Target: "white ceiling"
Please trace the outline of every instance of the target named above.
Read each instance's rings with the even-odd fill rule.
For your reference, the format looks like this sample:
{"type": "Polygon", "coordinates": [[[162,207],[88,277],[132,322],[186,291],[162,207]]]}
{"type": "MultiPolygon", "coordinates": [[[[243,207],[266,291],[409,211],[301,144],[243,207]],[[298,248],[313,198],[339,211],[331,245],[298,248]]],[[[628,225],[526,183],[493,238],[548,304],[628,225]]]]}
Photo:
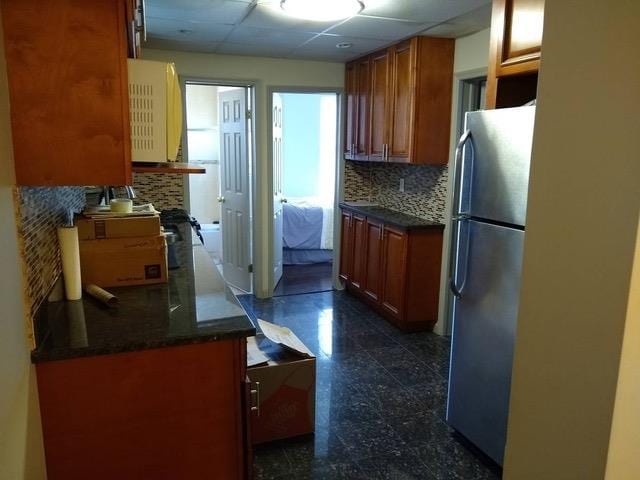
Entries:
{"type": "Polygon", "coordinates": [[[260,56],[344,62],[413,35],[424,35],[455,38],[473,33],[489,26],[490,18],[491,0],[363,0],[365,7],[360,14],[349,19],[336,22],[316,22],[294,19],[283,14],[279,7],[280,0],[146,0],[147,42],[144,47],[224,54],[260,56]],[[335,45],[346,42],[353,45],[347,49],[339,49],[335,45]]]}

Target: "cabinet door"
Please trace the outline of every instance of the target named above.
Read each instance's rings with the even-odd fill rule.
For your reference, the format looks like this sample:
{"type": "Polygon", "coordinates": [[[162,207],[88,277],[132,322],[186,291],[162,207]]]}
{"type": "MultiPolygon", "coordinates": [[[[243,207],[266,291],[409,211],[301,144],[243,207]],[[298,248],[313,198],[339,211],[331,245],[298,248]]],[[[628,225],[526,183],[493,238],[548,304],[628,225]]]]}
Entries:
{"type": "Polygon", "coordinates": [[[544,4],[544,0],[504,0],[504,17],[502,47],[501,67],[506,67],[510,65],[539,58],[542,39],[544,4]]]}
{"type": "Polygon", "coordinates": [[[127,74],[127,44],[126,3],[122,1],[22,0],[1,2],[9,88],[16,181],[18,185],[132,185],[127,74]]]}
{"type": "Polygon", "coordinates": [[[347,64],[345,68],[345,84],[346,106],[346,124],[344,149],[345,159],[353,159],[356,141],[357,121],[357,104],[358,100],[357,91],[357,64],[353,62],[347,64]]]}
{"type": "Polygon", "coordinates": [[[352,266],[350,284],[356,289],[361,290],[365,278],[366,262],[366,218],[362,216],[354,214],[352,218],[352,232],[353,237],[352,256],[352,266]]]}
{"type": "Polygon", "coordinates": [[[388,119],[387,121],[389,81],[390,79],[389,58],[388,51],[386,50],[370,56],[371,81],[370,109],[369,130],[369,160],[374,161],[385,161],[384,151],[386,147],[388,119]]]}
{"type": "Polygon", "coordinates": [[[351,276],[353,264],[353,242],[352,213],[343,211],[341,215],[341,238],[340,261],[339,277],[347,282],[351,276]]]}
{"type": "Polygon", "coordinates": [[[391,84],[389,118],[388,160],[394,162],[406,162],[410,160],[413,123],[416,58],[417,39],[403,42],[389,49],[391,72],[391,84]]]}
{"type": "Polygon", "coordinates": [[[407,243],[407,236],[405,232],[386,226],[384,226],[382,251],[383,265],[382,290],[381,305],[383,309],[399,320],[403,319],[405,294],[407,243]]]}
{"type": "Polygon", "coordinates": [[[370,98],[371,78],[370,63],[369,56],[358,61],[357,68],[357,121],[355,137],[355,155],[357,160],[368,160],[369,132],[369,116],[370,98]]]}
{"type": "Polygon", "coordinates": [[[375,220],[371,219],[367,219],[366,226],[366,248],[365,261],[366,265],[365,276],[363,284],[363,290],[366,296],[377,303],[380,297],[381,281],[381,262],[383,231],[383,225],[375,220]]]}

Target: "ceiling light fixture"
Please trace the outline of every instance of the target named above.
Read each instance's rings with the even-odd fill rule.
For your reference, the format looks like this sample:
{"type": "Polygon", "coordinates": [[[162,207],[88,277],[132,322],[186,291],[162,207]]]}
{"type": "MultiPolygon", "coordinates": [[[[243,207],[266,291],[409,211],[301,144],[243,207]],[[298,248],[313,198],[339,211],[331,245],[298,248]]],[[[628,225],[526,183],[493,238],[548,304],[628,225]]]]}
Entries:
{"type": "Polygon", "coordinates": [[[354,45],[352,43],[348,42],[341,42],[336,45],[336,48],[341,49],[345,49],[350,48],[354,45]]]}
{"type": "Polygon", "coordinates": [[[339,20],[351,17],[362,11],[364,7],[364,3],[359,0],[280,0],[280,8],[288,15],[294,17],[314,21],[332,21],[339,20]]]}

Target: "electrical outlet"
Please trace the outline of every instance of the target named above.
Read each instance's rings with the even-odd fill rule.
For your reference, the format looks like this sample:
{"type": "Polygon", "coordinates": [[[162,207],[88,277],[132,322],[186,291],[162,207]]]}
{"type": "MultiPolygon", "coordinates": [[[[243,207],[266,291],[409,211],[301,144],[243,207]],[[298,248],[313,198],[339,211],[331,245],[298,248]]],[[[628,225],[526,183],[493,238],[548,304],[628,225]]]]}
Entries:
{"type": "Polygon", "coordinates": [[[401,178],[399,184],[399,191],[400,193],[404,193],[405,191],[405,183],[404,178],[401,178]]]}

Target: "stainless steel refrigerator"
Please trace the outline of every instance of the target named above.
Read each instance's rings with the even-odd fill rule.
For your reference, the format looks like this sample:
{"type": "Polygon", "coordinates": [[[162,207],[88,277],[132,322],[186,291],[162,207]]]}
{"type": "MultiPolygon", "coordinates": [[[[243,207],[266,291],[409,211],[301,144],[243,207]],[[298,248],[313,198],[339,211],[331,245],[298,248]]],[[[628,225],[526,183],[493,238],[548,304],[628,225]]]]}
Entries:
{"type": "Polygon", "coordinates": [[[519,295],[531,150],[535,106],[522,107],[466,113],[465,132],[458,145],[453,173],[454,178],[450,288],[452,292],[452,342],[446,422],[502,466],[506,437],[512,365],[519,295]]]}

